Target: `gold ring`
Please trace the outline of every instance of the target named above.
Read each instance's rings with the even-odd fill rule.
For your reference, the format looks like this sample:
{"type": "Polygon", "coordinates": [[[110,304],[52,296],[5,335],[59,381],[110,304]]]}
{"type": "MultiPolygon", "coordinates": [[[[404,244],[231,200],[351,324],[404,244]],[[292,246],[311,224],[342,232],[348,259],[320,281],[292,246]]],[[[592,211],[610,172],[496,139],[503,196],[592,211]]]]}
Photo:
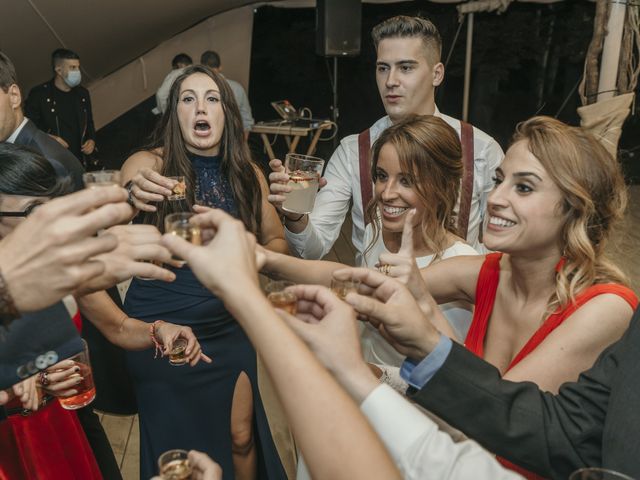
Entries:
{"type": "Polygon", "coordinates": [[[378,267],[378,269],[380,272],[381,273],[388,276],[390,271],[391,266],[388,264],[383,264],[378,267]]]}

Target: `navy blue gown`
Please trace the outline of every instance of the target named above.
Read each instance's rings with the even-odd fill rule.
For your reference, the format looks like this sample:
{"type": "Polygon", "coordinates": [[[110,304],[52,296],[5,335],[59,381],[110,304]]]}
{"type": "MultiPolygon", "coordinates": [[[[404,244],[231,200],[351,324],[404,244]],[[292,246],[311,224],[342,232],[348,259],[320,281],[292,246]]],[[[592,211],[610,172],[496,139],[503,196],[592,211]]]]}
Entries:
{"type": "MultiPolygon", "coordinates": [[[[252,383],[254,410],[254,440],[258,455],[258,479],[282,479],[286,477],[273,442],[258,390],[257,379],[256,353],[241,327],[225,309],[223,303],[203,286],[188,267],[173,269],[177,276],[173,283],[141,280],[134,278],[128,291],[124,307],[129,316],[151,323],[158,319],[191,327],[201,345],[203,352],[214,359],[212,365],[201,362],[195,367],[185,366],[171,366],[166,358],[154,359],[151,351],[128,352],[128,363],[135,387],[139,410],[140,436],[140,473],[143,480],[157,474],[157,460],[160,454],[169,449],[194,449],[205,452],[222,466],[225,480],[234,478],[230,432],[232,399],[236,382],[241,372],[245,372],[252,383]]],[[[192,162],[196,175],[195,197],[198,203],[223,209],[237,217],[237,211],[230,186],[220,171],[220,158],[192,156],[192,162]]],[[[224,265],[212,265],[211,268],[224,268],[224,265]]]]}

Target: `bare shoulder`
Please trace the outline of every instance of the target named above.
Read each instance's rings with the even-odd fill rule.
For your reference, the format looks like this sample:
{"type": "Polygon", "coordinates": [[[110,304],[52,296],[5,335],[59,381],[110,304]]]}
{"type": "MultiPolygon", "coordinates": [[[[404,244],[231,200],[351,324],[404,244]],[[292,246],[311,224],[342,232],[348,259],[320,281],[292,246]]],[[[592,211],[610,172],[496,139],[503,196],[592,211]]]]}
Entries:
{"type": "Polygon", "coordinates": [[[583,327],[596,328],[601,328],[617,330],[625,330],[629,325],[633,312],[632,306],[622,297],[613,293],[604,293],[594,297],[588,301],[578,309],[568,318],[573,324],[580,323],[583,327]]]}

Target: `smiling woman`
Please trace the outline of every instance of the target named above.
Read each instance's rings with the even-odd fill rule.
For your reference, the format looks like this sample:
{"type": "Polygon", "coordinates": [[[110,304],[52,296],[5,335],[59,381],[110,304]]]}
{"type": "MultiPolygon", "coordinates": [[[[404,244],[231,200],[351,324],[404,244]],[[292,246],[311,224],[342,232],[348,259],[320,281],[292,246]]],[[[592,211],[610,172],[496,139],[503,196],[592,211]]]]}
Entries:
{"type": "MultiPolygon", "coordinates": [[[[164,451],[175,448],[192,448],[205,452],[222,466],[225,478],[250,479],[254,478],[277,479],[285,477],[274,445],[258,390],[256,354],[240,326],[225,308],[222,302],[201,285],[188,266],[173,269],[178,279],[171,284],[134,278],[128,291],[124,306],[127,314],[152,324],[159,318],[192,327],[205,351],[214,357],[214,363],[186,375],[183,370],[155,360],[148,352],[130,352],[128,359],[138,399],[141,439],[141,479],[154,476],[157,457],[164,451]]],[[[153,224],[162,229],[167,215],[177,211],[191,211],[196,204],[222,209],[236,217],[268,248],[287,251],[282,226],[273,206],[267,202],[267,185],[252,160],[244,139],[241,117],[230,87],[222,77],[202,65],[187,68],[172,84],[167,106],[151,145],[128,159],[123,166],[122,175],[130,194],[131,203],[141,212],[134,221],[153,224]],[[171,197],[178,182],[177,177],[184,177],[186,184],[183,200],[173,201],[171,197]]],[[[225,268],[221,264],[210,268],[225,268]]]]}
{"type": "MultiPolygon", "coordinates": [[[[435,301],[467,300],[475,304],[473,320],[465,341],[465,346],[498,368],[507,380],[534,382],[544,389],[556,393],[562,383],[576,380],[579,373],[587,369],[607,346],[619,339],[626,329],[638,302],[635,294],[628,288],[625,276],[606,256],[605,247],[616,221],[621,219],[626,205],[626,191],[619,164],[594,137],[578,128],[569,126],[549,117],[535,117],[518,126],[513,142],[496,174],[494,189],[488,199],[489,218],[484,238],[487,248],[501,252],[478,258],[450,259],[428,268],[422,274],[435,301]]],[[[529,479],[537,476],[505,462],[529,479]]]]}

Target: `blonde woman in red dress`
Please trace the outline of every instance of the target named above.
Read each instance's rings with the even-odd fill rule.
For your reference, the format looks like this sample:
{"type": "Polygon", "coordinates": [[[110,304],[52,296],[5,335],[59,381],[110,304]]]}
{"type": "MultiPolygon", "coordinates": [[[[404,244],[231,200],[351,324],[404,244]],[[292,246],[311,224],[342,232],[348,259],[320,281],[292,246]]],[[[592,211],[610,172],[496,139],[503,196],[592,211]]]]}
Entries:
{"type": "MultiPolygon", "coordinates": [[[[407,281],[415,297],[425,298],[426,289],[437,303],[465,301],[475,304],[474,317],[464,345],[498,368],[507,380],[534,382],[545,390],[556,393],[562,383],[577,380],[579,373],[589,368],[604,349],[620,338],[627,327],[638,301],[625,276],[606,256],[605,249],[615,223],[622,218],[626,204],[626,189],[618,163],[594,137],[580,129],[547,117],[534,117],[518,126],[513,142],[495,176],[495,187],[488,200],[487,222],[484,233],[484,244],[488,249],[498,252],[484,256],[451,258],[422,270],[423,283],[407,256],[394,258],[389,273],[407,281]]],[[[453,336],[436,311],[432,322],[444,333],[453,336]]],[[[504,461],[505,465],[530,478],[540,478],[504,461]]]]}

